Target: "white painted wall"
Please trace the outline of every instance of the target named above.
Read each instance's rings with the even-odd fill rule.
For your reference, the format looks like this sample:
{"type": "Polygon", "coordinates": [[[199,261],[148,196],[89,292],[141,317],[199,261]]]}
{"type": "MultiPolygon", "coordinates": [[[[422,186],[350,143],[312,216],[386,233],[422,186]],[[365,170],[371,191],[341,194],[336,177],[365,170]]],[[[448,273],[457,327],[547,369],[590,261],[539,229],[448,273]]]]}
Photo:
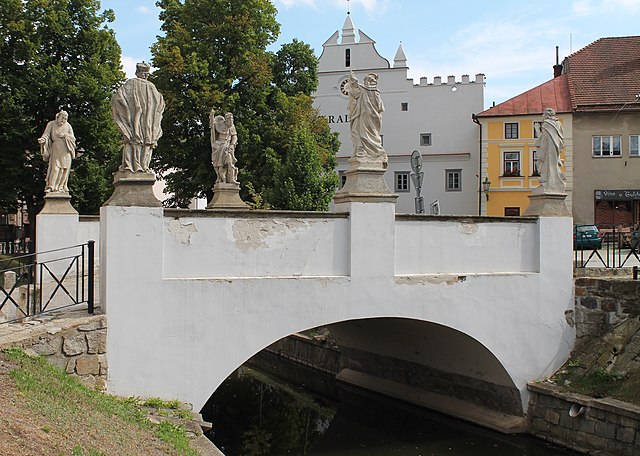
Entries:
{"type": "MultiPolygon", "coordinates": [[[[415,149],[423,153],[425,178],[422,190],[426,205],[439,199],[442,214],[467,215],[479,214],[477,204],[479,157],[479,129],[470,116],[483,110],[484,74],[474,76],[421,78],[419,83],[407,78],[406,60],[396,61],[392,65],[377,53],[374,41],[360,31],[352,38],[349,33],[355,33],[349,18],[342,31],[342,38],[336,33],[324,44],[319,66],[319,83],[314,104],[329,120],[332,131],[338,132],[342,144],[338,154],[339,160],[338,171],[349,169],[346,159],[351,156],[353,150],[347,118],[348,97],[340,91],[340,86],[352,70],[361,82],[366,74],[373,72],[379,75],[378,85],[385,107],[382,123],[383,144],[390,159],[385,178],[390,189],[394,189],[394,171],[411,171],[409,156],[415,149]],[[445,169],[462,169],[462,192],[445,192],[445,169]],[[420,133],[432,133],[432,146],[420,146],[420,133]],[[345,52],[348,48],[351,53],[351,66],[345,67],[345,52]],[[401,111],[401,103],[408,103],[408,111],[401,111]]],[[[415,190],[412,183],[410,193],[399,193],[396,209],[397,213],[414,213],[415,190]]]]}
{"type": "Polygon", "coordinates": [[[192,403],[197,411],[217,387],[234,370],[255,353],[283,337],[302,330],[341,321],[379,317],[409,318],[437,323],[465,333],[483,345],[501,362],[525,402],[527,382],[548,376],[568,358],[575,332],[565,321],[565,311],[572,310],[571,218],[516,219],[509,221],[425,217],[415,220],[396,219],[392,203],[349,203],[337,208],[350,210],[349,218],[318,218],[292,214],[260,213],[245,217],[230,212],[213,216],[202,213],[169,211],[163,216],[163,208],[101,208],[101,291],[108,318],[109,390],[120,395],[175,397],[192,403]]]}

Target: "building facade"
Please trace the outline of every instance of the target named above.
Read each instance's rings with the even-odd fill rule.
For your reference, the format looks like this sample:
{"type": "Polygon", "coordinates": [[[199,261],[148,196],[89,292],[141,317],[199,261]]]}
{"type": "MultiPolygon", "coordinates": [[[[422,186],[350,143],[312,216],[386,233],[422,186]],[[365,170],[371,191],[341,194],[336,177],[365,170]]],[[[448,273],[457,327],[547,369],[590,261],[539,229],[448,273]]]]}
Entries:
{"type": "Polygon", "coordinates": [[[640,36],[602,38],[565,58],[562,64],[554,66],[554,79],[476,115],[482,127],[481,172],[489,178],[491,185],[482,211],[488,215],[515,215],[527,207],[527,195],[538,185],[535,175],[536,152],[532,124],[539,119],[545,107],[554,108],[563,124],[566,147],[563,156],[568,197],[567,202],[576,224],[596,224],[602,229],[609,229],[614,225],[627,227],[640,224],[640,36]],[[521,170],[519,175],[511,171],[516,168],[521,170]]]}
{"type": "Polygon", "coordinates": [[[640,36],[602,38],[566,58],[563,63],[563,71],[569,76],[569,88],[571,93],[574,131],[575,175],[573,217],[575,223],[595,223],[601,228],[609,228],[613,225],[637,225],[640,221],[640,36]]]}
{"type": "Polygon", "coordinates": [[[567,206],[571,209],[571,199],[573,180],[573,132],[570,99],[566,75],[558,74],[556,78],[480,113],[476,117],[482,127],[481,150],[482,174],[489,182],[482,203],[482,214],[492,216],[520,216],[529,205],[528,196],[533,189],[539,186],[538,159],[536,143],[537,138],[535,124],[542,120],[542,113],[545,108],[549,107],[554,109],[563,126],[565,143],[565,148],[561,155],[566,182],[567,206]]]}
{"type": "Polygon", "coordinates": [[[412,170],[410,158],[413,151],[417,150],[422,154],[424,178],[421,191],[428,214],[430,204],[437,201],[441,214],[465,215],[478,213],[479,163],[478,127],[471,119],[472,113],[482,111],[484,92],[484,74],[478,74],[472,79],[465,74],[458,81],[454,76],[434,77],[430,83],[425,76],[417,83],[407,77],[407,60],[401,45],[398,49],[392,64],[377,52],[374,40],[361,31],[356,31],[348,15],[341,32],[337,31],[323,44],[323,52],[319,59],[319,83],[315,98],[315,105],[328,120],[332,130],[339,133],[341,145],[338,155],[338,172],[342,173],[349,169],[348,159],[353,151],[349,130],[349,122],[347,110],[348,98],[344,85],[352,71],[361,82],[368,73],[375,73],[379,76],[378,85],[385,107],[381,131],[384,147],[389,159],[385,180],[392,191],[399,195],[396,212],[415,213],[415,187],[411,177],[412,170]]]}

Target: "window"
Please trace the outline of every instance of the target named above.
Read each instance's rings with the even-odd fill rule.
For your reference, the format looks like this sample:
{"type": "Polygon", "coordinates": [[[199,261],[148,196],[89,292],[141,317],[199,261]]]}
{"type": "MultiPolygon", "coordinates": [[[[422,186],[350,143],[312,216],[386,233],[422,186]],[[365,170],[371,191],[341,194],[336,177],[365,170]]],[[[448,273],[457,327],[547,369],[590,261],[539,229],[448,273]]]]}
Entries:
{"type": "Polygon", "coordinates": [[[538,159],[537,152],[538,151],[535,150],[531,151],[532,155],[532,176],[540,176],[538,165],[538,159]]]}
{"type": "Polygon", "coordinates": [[[346,49],[345,52],[345,67],[350,67],[351,60],[350,49],[346,49]]]}
{"type": "Polygon", "coordinates": [[[345,173],[345,171],[339,171],[340,184],[340,188],[343,188],[346,183],[347,177],[345,173]]]}
{"type": "Polygon", "coordinates": [[[518,123],[505,123],[505,139],[518,139],[519,135],[518,134],[518,123]]]}
{"type": "Polygon", "coordinates": [[[504,215],[507,216],[520,216],[520,208],[518,207],[505,207],[504,210],[504,215]]]}
{"type": "Polygon", "coordinates": [[[431,133],[424,133],[420,134],[420,146],[430,146],[431,144],[431,133]]]}
{"type": "Polygon", "coordinates": [[[520,176],[520,151],[514,151],[512,152],[504,152],[503,157],[503,176],[508,177],[520,176]]]}
{"type": "Polygon", "coordinates": [[[640,156],[639,144],[640,136],[640,135],[630,135],[629,140],[629,156],[640,156]]]}
{"type": "Polygon", "coordinates": [[[445,172],[446,179],[445,186],[445,190],[448,192],[457,192],[461,191],[461,177],[462,169],[446,169],[445,172]]]}
{"type": "Polygon", "coordinates": [[[408,103],[406,102],[402,102],[401,105],[401,111],[408,111],[408,103]]]}
{"type": "Polygon", "coordinates": [[[410,192],[409,184],[410,172],[395,172],[395,192],[410,192]]]}
{"type": "Polygon", "coordinates": [[[593,148],[593,157],[616,156],[621,156],[621,136],[593,136],[592,140],[593,148]]]}

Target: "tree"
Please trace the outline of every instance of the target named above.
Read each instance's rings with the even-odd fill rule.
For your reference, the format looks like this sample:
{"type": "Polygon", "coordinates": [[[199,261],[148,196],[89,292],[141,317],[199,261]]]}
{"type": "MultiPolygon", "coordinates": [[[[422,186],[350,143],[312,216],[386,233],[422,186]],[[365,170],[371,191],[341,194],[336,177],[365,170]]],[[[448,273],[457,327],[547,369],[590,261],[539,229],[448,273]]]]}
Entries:
{"type": "Polygon", "coordinates": [[[120,65],[120,48],[111,29],[106,25],[114,19],[112,10],[100,11],[100,2],[96,0],[0,0],[0,139],[2,146],[0,157],[0,206],[13,210],[22,200],[28,205],[31,221],[38,206],[42,204],[46,167],[40,156],[37,140],[47,124],[61,108],[67,111],[77,139],[80,156],[74,163],[69,185],[73,203],[80,213],[96,213],[109,194],[113,170],[119,150],[119,136],[111,119],[109,100],[112,92],[124,78],[120,65]]]}
{"type": "Polygon", "coordinates": [[[284,44],[275,56],[274,67],[274,83],[288,95],[294,95],[301,93],[311,96],[318,87],[318,79],[317,75],[318,67],[318,61],[309,45],[295,39],[290,43],[284,44]]]}
{"type": "Polygon", "coordinates": [[[309,46],[299,42],[293,43],[281,53],[282,62],[291,62],[276,68],[277,56],[265,49],[277,39],[279,26],[275,19],[276,11],[272,3],[264,0],[238,0],[231,2],[220,0],[159,0],[165,36],[159,38],[152,48],[154,67],[153,80],[167,102],[163,123],[164,135],[154,154],[154,164],[157,170],[165,174],[168,189],[175,195],[170,204],[185,207],[191,198],[205,195],[211,200],[215,174],[211,165],[208,117],[213,106],[218,114],[233,111],[239,140],[236,152],[243,198],[248,199],[248,189],[253,189],[264,205],[283,209],[290,208],[287,201],[268,190],[281,184],[278,180],[289,167],[283,166],[293,144],[292,134],[297,131],[296,125],[305,124],[315,145],[308,141],[302,142],[310,150],[296,153],[300,159],[316,160],[318,154],[323,169],[335,165],[336,141],[324,119],[313,109],[311,98],[303,94],[314,85],[302,73],[298,75],[286,68],[297,68],[311,74],[311,78],[317,81],[317,67],[308,62],[315,59],[309,46]],[[278,86],[278,81],[286,85],[286,91],[278,86]],[[305,64],[293,64],[299,60],[305,64]]]}

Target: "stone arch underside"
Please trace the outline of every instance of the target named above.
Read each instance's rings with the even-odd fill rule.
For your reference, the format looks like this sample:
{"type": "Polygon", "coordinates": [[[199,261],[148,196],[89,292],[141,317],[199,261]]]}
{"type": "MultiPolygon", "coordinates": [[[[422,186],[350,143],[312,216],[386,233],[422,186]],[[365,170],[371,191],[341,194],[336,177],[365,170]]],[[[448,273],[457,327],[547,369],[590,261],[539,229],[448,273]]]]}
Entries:
{"type": "MultiPolygon", "coordinates": [[[[332,336],[339,345],[341,353],[338,380],[359,387],[460,418],[503,432],[524,432],[525,422],[521,394],[501,362],[482,344],[470,336],[459,331],[434,322],[405,318],[379,317],[357,319],[327,324],[332,336]]],[[[256,353],[246,355],[247,360],[256,353]]]]}

